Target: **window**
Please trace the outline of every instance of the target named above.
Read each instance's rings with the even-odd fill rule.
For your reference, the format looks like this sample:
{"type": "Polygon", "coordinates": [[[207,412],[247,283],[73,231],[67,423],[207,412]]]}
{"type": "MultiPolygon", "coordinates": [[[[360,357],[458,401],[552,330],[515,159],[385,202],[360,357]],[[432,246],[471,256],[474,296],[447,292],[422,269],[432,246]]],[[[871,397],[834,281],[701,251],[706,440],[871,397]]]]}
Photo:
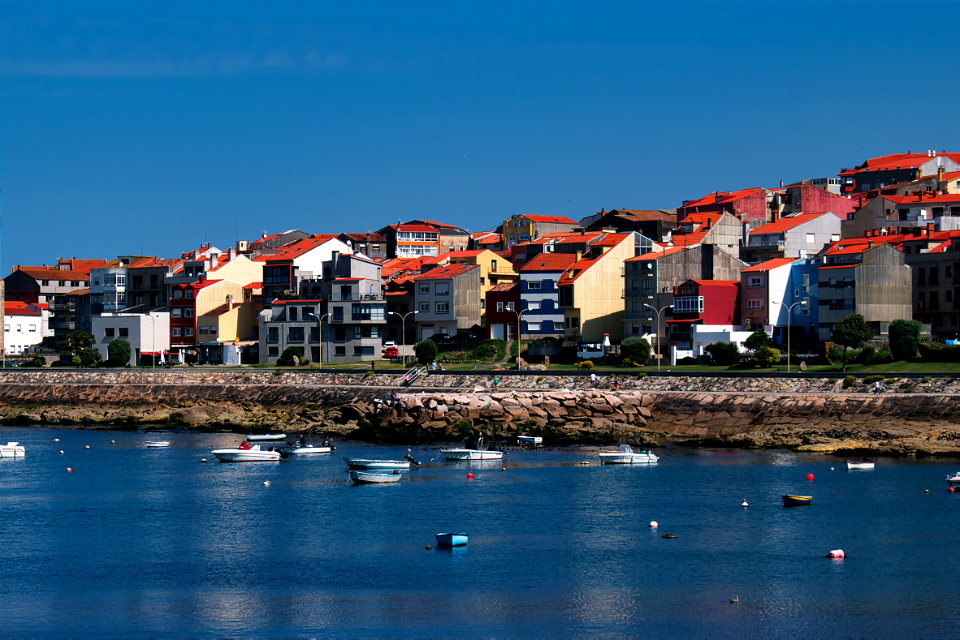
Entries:
{"type": "Polygon", "coordinates": [[[485,285],[485,278],[481,276],[480,281],[480,285],[483,286],[485,285]]]}
{"type": "Polygon", "coordinates": [[[279,342],[279,327],[268,327],[268,342],[279,342]]]}
{"type": "Polygon", "coordinates": [[[747,310],[763,310],[764,306],[764,301],[760,299],[751,299],[747,301],[747,310]]]}
{"type": "Polygon", "coordinates": [[[421,302],[419,306],[419,312],[429,312],[430,310],[430,304],[427,302],[421,302]]]}
{"type": "Polygon", "coordinates": [[[504,310],[504,304],[501,300],[501,302],[497,302],[496,312],[503,312],[504,310]]]}
{"type": "Polygon", "coordinates": [[[174,318],[180,318],[182,314],[181,309],[177,308],[175,308],[171,310],[171,316],[174,318]]]}
{"type": "Polygon", "coordinates": [[[343,307],[333,307],[333,322],[342,322],[344,315],[344,311],[343,307]]]}
{"type": "Polygon", "coordinates": [[[113,337],[115,334],[114,328],[110,327],[106,328],[105,329],[105,337],[113,337]]]}
{"type": "Polygon", "coordinates": [[[806,236],[806,243],[809,244],[814,244],[816,240],[815,234],[813,233],[807,233],[806,236]]]}
{"type": "Polygon", "coordinates": [[[184,336],[187,337],[192,337],[194,334],[194,329],[189,327],[184,330],[184,336]]]}
{"type": "Polygon", "coordinates": [[[532,282],[528,282],[527,286],[528,290],[540,290],[541,288],[541,284],[540,282],[536,282],[530,281],[532,282]]]}
{"type": "Polygon", "coordinates": [[[419,293],[424,294],[429,294],[430,292],[430,288],[428,283],[423,283],[419,285],[419,293]]]}
{"type": "Polygon", "coordinates": [[[631,335],[640,335],[640,327],[639,323],[633,323],[631,327],[631,335]]]}
{"type": "Polygon", "coordinates": [[[527,325],[527,329],[529,332],[540,331],[541,329],[541,323],[539,322],[528,322],[527,325]]]}
{"type": "Polygon", "coordinates": [[[174,299],[181,299],[182,297],[182,291],[180,290],[175,290],[173,295],[174,299]]]}
{"type": "Polygon", "coordinates": [[[344,346],[336,346],[335,349],[335,355],[338,356],[344,356],[346,355],[346,351],[344,346]]]}
{"type": "Polygon", "coordinates": [[[763,287],[763,281],[762,276],[748,276],[748,287],[763,287]]]}
{"type": "Polygon", "coordinates": [[[841,238],[840,239],[840,234],[831,234],[830,242],[838,242],[841,238]]]}
{"type": "Polygon", "coordinates": [[[289,327],[288,334],[288,342],[297,342],[299,343],[304,341],[304,327],[289,327]]]}
{"type": "Polygon", "coordinates": [[[536,301],[532,301],[528,302],[528,306],[527,308],[531,310],[539,310],[541,305],[540,301],[534,300],[536,301]]]}
{"type": "Polygon", "coordinates": [[[809,292],[810,282],[810,274],[807,273],[802,275],[802,286],[801,288],[803,292],[809,292]]]}
{"type": "Polygon", "coordinates": [[[208,333],[208,328],[206,325],[202,325],[198,327],[198,334],[202,335],[208,333]]]}
{"type": "Polygon", "coordinates": [[[931,266],[929,269],[929,282],[930,286],[939,286],[939,270],[937,266],[931,266]]]}
{"type": "Polygon", "coordinates": [[[445,283],[436,283],[435,288],[435,295],[440,296],[445,296],[449,295],[449,283],[443,282],[445,283]]]}
{"type": "Polygon", "coordinates": [[[354,346],[354,356],[374,355],[374,346],[354,346]]]}
{"type": "MultiPolygon", "coordinates": [[[[309,340],[312,342],[319,342],[321,339],[321,333],[319,327],[310,327],[310,335],[309,340]]],[[[319,360],[319,358],[314,358],[314,360],[319,360]]]]}
{"type": "Polygon", "coordinates": [[[436,305],[436,314],[449,314],[449,302],[437,302],[436,305]]]}
{"type": "Polygon", "coordinates": [[[180,328],[172,328],[172,336],[174,337],[178,337],[182,334],[180,328]]]}
{"type": "Polygon", "coordinates": [[[128,337],[128,328],[124,327],[120,327],[118,331],[119,338],[120,337],[128,337]]]}
{"type": "Polygon", "coordinates": [[[188,308],[184,310],[184,317],[189,318],[195,317],[194,316],[194,309],[190,308],[188,308]]]}
{"type": "Polygon", "coordinates": [[[185,292],[185,298],[188,299],[193,299],[194,297],[194,291],[191,289],[187,289],[185,292]]]}

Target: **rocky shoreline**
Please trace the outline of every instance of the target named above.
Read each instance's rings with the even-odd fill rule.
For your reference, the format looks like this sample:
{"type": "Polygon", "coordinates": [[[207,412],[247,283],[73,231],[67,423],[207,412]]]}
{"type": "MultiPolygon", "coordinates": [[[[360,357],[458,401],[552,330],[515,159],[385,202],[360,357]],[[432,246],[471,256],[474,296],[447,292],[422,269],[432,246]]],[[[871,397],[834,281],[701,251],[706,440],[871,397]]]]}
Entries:
{"type": "Polygon", "coordinates": [[[960,456],[960,390],[955,379],[903,382],[912,392],[870,395],[862,385],[844,389],[841,382],[810,378],[622,378],[616,389],[611,378],[603,378],[595,389],[584,376],[500,376],[498,388],[493,388],[492,375],[429,375],[408,388],[399,386],[400,374],[364,372],[303,372],[175,369],[154,371],[108,370],[17,371],[0,373],[0,425],[26,424],[115,429],[181,428],[249,432],[277,431],[406,444],[458,440],[470,433],[481,433],[494,441],[520,434],[539,435],[550,445],[634,443],[652,445],[670,442],[693,446],[785,448],[816,453],[960,456]],[[382,400],[390,391],[397,394],[395,402],[382,400]]]}

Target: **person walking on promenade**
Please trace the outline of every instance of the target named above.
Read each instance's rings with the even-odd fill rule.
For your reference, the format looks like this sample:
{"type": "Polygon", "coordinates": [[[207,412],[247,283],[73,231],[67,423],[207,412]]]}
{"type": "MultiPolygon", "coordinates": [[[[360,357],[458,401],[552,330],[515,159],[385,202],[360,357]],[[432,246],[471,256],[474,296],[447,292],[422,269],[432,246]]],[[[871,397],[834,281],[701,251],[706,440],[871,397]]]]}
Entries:
{"type": "Polygon", "coordinates": [[[597,377],[595,373],[591,373],[590,378],[591,382],[591,386],[595,388],[596,387],[596,383],[597,377]]]}

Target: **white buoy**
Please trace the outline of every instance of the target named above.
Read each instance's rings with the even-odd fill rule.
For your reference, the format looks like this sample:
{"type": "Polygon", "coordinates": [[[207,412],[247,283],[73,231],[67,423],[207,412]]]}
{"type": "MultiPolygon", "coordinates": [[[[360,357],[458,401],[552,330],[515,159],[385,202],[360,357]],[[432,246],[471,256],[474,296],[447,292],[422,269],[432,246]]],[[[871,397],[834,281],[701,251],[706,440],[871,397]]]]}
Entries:
{"type": "Polygon", "coordinates": [[[649,525],[650,528],[656,528],[659,526],[657,522],[655,521],[651,521],[649,525]]]}
{"type": "Polygon", "coordinates": [[[268,481],[264,481],[263,485],[264,484],[266,486],[270,486],[270,482],[268,481]]]}
{"type": "Polygon", "coordinates": [[[88,449],[90,449],[90,447],[91,446],[87,445],[83,448],[88,449]]]}
{"type": "Polygon", "coordinates": [[[749,506],[746,500],[744,500],[741,505],[741,506],[746,508],[747,507],[749,506]]]}

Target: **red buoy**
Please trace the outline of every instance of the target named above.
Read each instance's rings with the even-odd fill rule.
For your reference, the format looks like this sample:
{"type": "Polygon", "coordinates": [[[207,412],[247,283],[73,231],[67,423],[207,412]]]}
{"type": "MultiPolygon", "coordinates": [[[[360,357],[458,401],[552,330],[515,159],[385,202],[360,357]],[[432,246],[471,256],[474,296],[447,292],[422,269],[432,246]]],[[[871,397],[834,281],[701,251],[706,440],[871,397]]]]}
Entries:
{"type": "Polygon", "coordinates": [[[72,468],[69,468],[69,467],[65,470],[68,472],[72,472],[72,468]]]}
{"type": "Polygon", "coordinates": [[[473,473],[468,473],[467,478],[469,479],[473,479],[474,475],[473,473]]]}
{"type": "Polygon", "coordinates": [[[812,481],[814,480],[814,474],[810,473],[808,473],[806,477],[807,477],[807,480],[812,481]]]}

